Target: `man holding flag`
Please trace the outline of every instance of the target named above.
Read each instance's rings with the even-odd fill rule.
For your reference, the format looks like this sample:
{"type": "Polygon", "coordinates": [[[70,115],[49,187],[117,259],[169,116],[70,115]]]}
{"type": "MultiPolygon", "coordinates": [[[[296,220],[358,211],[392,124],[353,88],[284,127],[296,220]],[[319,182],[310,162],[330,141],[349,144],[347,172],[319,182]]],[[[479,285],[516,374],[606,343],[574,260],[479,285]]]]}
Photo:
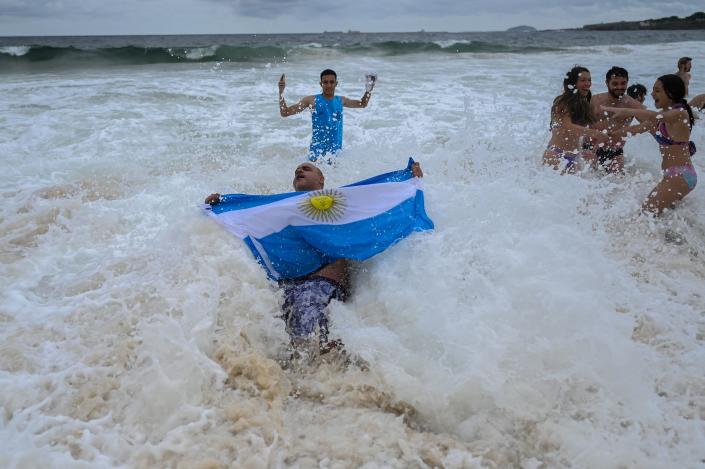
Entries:
{"type": "Polygon", "coordinates": [[[349,284],[349,259],[363,260],[383,251],[412,232],[433,229],[433,224],[425,212],[421,179],[423,175],[419,164],[410,159],[406,169],[383,174],[339,189],[324,190],[324,176],[320,169],[308,162],[299,165],[294,172],[293,186],[296,192],[275,195],[211,194],[205,200],[207,213],[228,230],[243,240],[271,279],[276,280],[284,291],[284,319],[294,347],[307,342],[311,335],[318,333],[321,354],[342,346],[341,341],[329,341],[327,307],[332,299],[346,300],[349,284]]]}

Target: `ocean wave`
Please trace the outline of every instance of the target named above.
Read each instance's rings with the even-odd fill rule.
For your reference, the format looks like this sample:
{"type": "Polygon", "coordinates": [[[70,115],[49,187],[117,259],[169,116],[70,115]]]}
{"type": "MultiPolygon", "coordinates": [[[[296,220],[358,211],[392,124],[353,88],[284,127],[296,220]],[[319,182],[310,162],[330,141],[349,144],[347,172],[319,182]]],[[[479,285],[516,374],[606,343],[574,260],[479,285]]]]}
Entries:
{"type": "Polygon", "coordinates": [[[435,43],[443,48],[455,45],[456,44],[468,44],[472,41],[466,40],[454,40],[448,39],[450,40],[438,40],[433,42],[435,43]]]}
{"type": "Polygon", "coordinates": [[[4,47],[0,47],[0,54],[3,54],[13,56],[22,56],[29,52],[31,48],[30,46],[6,46],[4,47]]]}
{"type": "Polygon", "coordinates": [[[21,46],[5,47],[0,50],[0,65],[24,65],[42,63],[61,65],[89,64],[94,63],[102,65],[106,63],[123,64],[148,64],[190,62],[241,62],[282,60],[286,57],[288,49],[282,47],[268,46],[251,47],[243,46],[214,46],[204,47],[141,47],[133,46],[87,49],[77,48],[72,46],[64,47],[42,46],[21,46]]]}
{"type": "Polygon", "coordinates": [[[351,46],[344,48],[349,52],[354,52],[381,53],[384,55],[400,55],[424,53],[535,53],[557,51],[561,49],[557,48],[532,46],[519,46],[478,41],[468,41],[461,40],[457,41],[436,41],[432,42],[410,41],[388,41],[369,44],[351,46]]]}
{"type": "Polygon", "coordinates": [[[555,51],[560,49],[531,46],[520,46],[474,41],[453,41],[430,42],[416,41],[388,41],[327,46],[317,43],[308,43],[294,46],[268,45],[257,46],[217,45],[193,47],[147,47],[131,46],[100,48],[91,48],[44,46],[8,46],[0,48],[0,65],[6,66],[19,65],[23,66],[42,63],[55,65],[98,64],[147,64],[193,62],[255,62],[284,61],[289,56],[300,54],[308,55],[318,53],[327,55],[331,53],[366,54],[382,56],[388,56],[425,53],[533,53],[555,51]]]}
{"type": "Polygon", "coordinates": [[[217,52],[217,46],[213,46],[209,47],[183,48],[170,48],[166,50],[173,56],[181,59],[192,60],[200,60],[211,57],[215,57],[217,52]]]}

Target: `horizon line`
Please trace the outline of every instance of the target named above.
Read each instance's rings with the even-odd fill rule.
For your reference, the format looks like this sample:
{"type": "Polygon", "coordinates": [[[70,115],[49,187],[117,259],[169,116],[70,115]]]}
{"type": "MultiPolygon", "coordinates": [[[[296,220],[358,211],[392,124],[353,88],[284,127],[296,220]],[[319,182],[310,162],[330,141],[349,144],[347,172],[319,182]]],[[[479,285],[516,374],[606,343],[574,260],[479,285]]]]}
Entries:
{"type": "MultiPolygon", "coordinates": [[[[134,37],[138,36],[145,37],[168,36],[227,36],[288,35],[309,35],[332,34],[344,34],[348,35],[365,34],[453,34],[480,33],[494,33],[511,32],[510,29],[521,27],[532,27],[527,25],[521,25],[515,27],[499,30],[454,31],[433,31],[427,30],[403,31],[361,31],[357,30],[341,31],[294,32],[258,33],[159,33],[137,34],[47,34],[40,35],[34,34],[20,34],[16,35],[0,36],[0,38],[44,37],[75,37],[79,38],[98,37],[134,37]]],[[[535,29],[532,32],[567,31],[583,30],[582,26],[577,28],[535,29]]]]}

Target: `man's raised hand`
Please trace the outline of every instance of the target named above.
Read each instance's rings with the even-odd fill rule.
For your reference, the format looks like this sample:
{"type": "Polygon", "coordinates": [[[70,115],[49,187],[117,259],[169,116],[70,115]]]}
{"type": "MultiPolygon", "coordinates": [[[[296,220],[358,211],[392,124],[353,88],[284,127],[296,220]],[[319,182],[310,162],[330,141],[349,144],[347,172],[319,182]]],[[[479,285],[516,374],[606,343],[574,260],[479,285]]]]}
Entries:
{"type": "Polygon", "coordinates": [[[285,78],[285,74],[282,74],[278,83],[279,93],[280,95],[283,94],[286,85],[285,78]]]}
{"type": "Polygon", "coordinates": [[[368,73],[366,76],[366,83],[365,88],[366,86],[366,92],[369,93],[372,91],[376,83],[377,76],[376,73],[368,73]]]}
{"type": "Polygon", "coordinates": [[[220,197],[221,197],[219,193],[215,193],[210,195],[205,199],[205,204],[207,204],[213,206],[219,203],[220,201],[220,197]]]}

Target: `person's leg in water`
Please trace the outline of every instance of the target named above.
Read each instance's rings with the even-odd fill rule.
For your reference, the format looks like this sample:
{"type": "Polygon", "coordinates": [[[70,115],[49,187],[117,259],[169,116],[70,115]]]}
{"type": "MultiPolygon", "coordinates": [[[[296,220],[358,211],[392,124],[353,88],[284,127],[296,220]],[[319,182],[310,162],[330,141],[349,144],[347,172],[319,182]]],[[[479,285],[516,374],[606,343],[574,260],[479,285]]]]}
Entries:
{"type": "Polygon", "coordinates": [[[551,166],[554,170],[558,170],[561,162],[563,158],[564,151],[554,145],[550,145],[545,151],[543,155],[543,165],[551,166]]]}
{"type": "Polygon", "coordinates": [[[578,154],[574,152],[570,152],[566,151],[561,148],[551,144],[545,151],[543,157],[543,161],[544,165],[552,166],[554,170],[559,170],[562,163],[565,161],[565,165],[561,171],[561,175],[566,174],[574,174],[579,169],[578,160],[578,154]]]}
{"type": "Polygon", "coordinates": [[[664,210],[673,208],[677,202],[683,199],[694,188],[697,181],[697,176],[691,166],[679,166],[681,167],[668,168],[664,173],[664,177],[650,193],[648,197],[644,202],[642,206],[642,211],[657,216],[662,214],[664,210]]]}
{"type": "Polygon", "coordinates": [[[623,175],[625,174],[624,167],[624,154],[622,153],[615,157],[613,163],[607,170],[608,172],[615,173],[623,175]]]}

